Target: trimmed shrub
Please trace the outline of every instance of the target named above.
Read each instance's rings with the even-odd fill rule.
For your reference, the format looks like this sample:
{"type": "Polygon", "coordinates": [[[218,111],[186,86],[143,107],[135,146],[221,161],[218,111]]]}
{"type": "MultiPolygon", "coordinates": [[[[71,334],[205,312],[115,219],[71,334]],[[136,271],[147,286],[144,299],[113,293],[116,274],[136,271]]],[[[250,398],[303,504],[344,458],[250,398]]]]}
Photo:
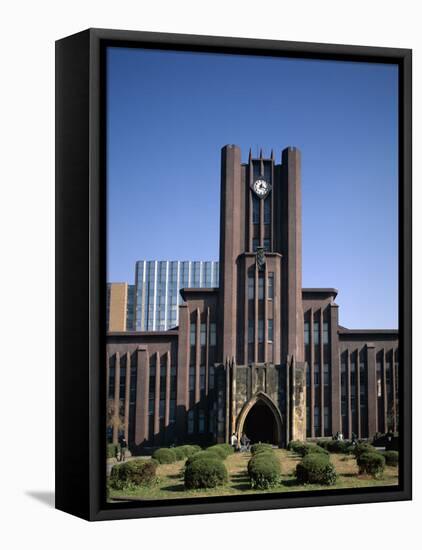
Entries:
{"type": "Polygon", "coordinates": [[[334,465],[329,462],[328,455],[315,453],[308,453],[296,467],[296,475],[298,482],[303,484],[306,483],[326,485],[334,485],[337,480],[337,474],[334,465]]]}
{"type": "Polygon", "coordinates": [[[358,458],[364,453],[370,452],[371,453],[375,453],[377,452],[375,448],[370,444],[366,442],[362,442],[353,447],[353,454],[354,454],[356,458],[358,458]]]}
{"type": "Polygon", "coordinates": [[[113,443],[108,443],[107,446],[107,458],[117,458],[118,454],[118,445],[113,443]]]}
{"type": "Polygon", "coordinates": [[[139,460],[133,460],[113,466],[110,476],[110,487],[118,490],[133,486],[149,485],[156,480],[156,476],[157,462],[154,460],[139,460]]]}
{"type": "Polygon", "coordinates": [[[399,460],[399,452],[394,450],[390,450],[385,452],[384,452],[383,456],[384,456],[386,464],[386,465],[391,466],[398,466],[399,460]]]}
{"type": "Polygon", "coordinates": [[[303,456],[305,452],[306,443],[302,441],[290,441],[287,447],[287,449],[303,456]]]}
{"type": "Polygon", "coordinates": [[[227,482],[228,478],[227,470],[222,461],[212,457],[203,458],[205,457],[192,461],[191,463],[186,465],[184,476],[184,484],[186,489],[213,488],[217,486],[223,485],[227,482]]]}
{"type": "Polygon", "coordinates": [[[321,447],[311,443],[299,441],[294,441],[289,444],[288,449],[298,454],[302,457],[310,453],[328,454],[326,450],[321,447]]]}
{"type": "Polygon", "coordinates": [[[318,442],[318,445],[326,450],[331,453],[342,453],[346,454],[350,452],[351,448],[351,444],[349,442],[342,440],[330,440],[326,441],[318,442]]]}
{"type": "Polygon", "coordinates": [[[225,460],[230,454],[234,453],[234,449],[231,445],[227,444],[223,443],[225,444],[216,444],[211,446],[206,449],[206,451],[210,451],[220,456],[222,460],[225,460]]]}
{"type": "Polygon", "coordinates": [[[399,435],[398,432],[390,432],[384,433],[380,433],[378,432],[374,435],[372,443],[375,446],[381,446],[381,447],[385,446],[386,450],[398,450],[399,435]]]}
{"type": "Polygon", "coordinates": [[[264,451],[265,450],[258,452],[254,455],[251,458],[248,463],[247,470],[248,468],[248,474],[250,469],[254,464],[255,462],[263,460],[270,462],[279,463],[279,461],[277,457],[273,451],[268,451],[270,450],[264,451]]]}
{"type": "Polygon", "coordinates": [[[179,450],[179,452],[183,452],[185,457],[187,458],[198,452],[202,450],[200,446],[198,445],[184,445],[174,448],[179,450]]]}
{"type": "Polygon", "coordinates": [[[221,452],[220,451],[212,450],[207,450],[203,451],[200,451],[190,456],[187,460],[185,466],[186,467],[195,461],[201,459],[213,459],[218,460],[222,462],[224,460],[221,456],[221,452]]]}
{"type": "Polygon", "coordinates": [[[175,451],[174,453],[174,449],[166,448],[160,448],[156,450],[155,450],[151,457],[156,460],[157,460],[158,463],[163,464],[168,464],[173,463],[177,461],[177,457],[175,451]]]}
{"type": "Polygon", "coordinates": [[[387,440],[385,446],[387,451],[394,450],[394,451],[398,451],[399,447],[399,437],[397,436],[392,436],[391,439],[387,437],[387,440]]]}
{"type": "Polygon", "coordinates": [[[273,451],[272,446],[272,445],[264,443],[256,443],[258,444],[253,444],[250,449],[250,450],[253,456],[254,455],[259,452],[268,451],[273,451]]]}
{"type": "Polygon", "coordinates": [[[305,456],[312,453],[312,454],[316,454],[327,455],[328,457],[329,452],[325,449],[320,446],[319,446],[312,444],[306,444],[303,449],[300,450],[303,452],[303,456],[305,456]]]}
{"type": "Polygon", "coordinates": [[[175,454],[177,461],[184,460],[186,457],[185,451],[183,447],[175,447],[171,449],[175,454]]]}
{"type": "Polygon", "coordinates": [[[250,460],[248,466],[248,472],[250,479],[251,487],[254,489],[267,489],[276,486],[279,482],[281,473],[280,462],[274,454],[263,452],[257,454],[252,458],[250,460]]]}
{"type": "Polygon", "coordinates": [[[357,458],[357,462],[359,469],[360,474],[366,473],[376,477],[382,474],[385,468],[385,460],[384,456],[377,452],[362,452],[357,458]]]}

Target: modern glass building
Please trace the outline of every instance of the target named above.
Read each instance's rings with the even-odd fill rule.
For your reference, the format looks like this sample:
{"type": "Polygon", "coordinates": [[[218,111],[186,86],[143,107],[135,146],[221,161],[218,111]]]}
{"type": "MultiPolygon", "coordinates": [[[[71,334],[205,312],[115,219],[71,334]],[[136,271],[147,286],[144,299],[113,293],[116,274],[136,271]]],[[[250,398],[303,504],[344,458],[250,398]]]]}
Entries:
{"type": "Polygon", "coordinates": [[[140,260],[136,264],[135,286],[136,291],[135,331],[161,331],[170,329],[178,325],[179,321],[178,315],[179,311],[178,306],[184,303],[179,291],[184,288],[217,288],[219,284],[219,261],[152,261],[140,260]]]}

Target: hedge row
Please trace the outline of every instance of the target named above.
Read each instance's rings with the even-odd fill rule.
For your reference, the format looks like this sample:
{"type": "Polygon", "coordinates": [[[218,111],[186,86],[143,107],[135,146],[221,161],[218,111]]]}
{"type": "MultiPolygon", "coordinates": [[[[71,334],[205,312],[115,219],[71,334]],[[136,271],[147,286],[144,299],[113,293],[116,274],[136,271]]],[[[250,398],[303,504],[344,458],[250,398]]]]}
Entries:
{"type": "Polygon", "coordinates": [[[117,458],[118,454],[118,445],[113,443],[108,443],[107,446],[107,458],[117,458]]]}
{"type": "Polygon", "coordinates": [[[398,451],[399,445],[399,436],[398,432],[394,432],[380,433],[379,432],[374,435],[373,440],[373,444],[379,446],[385,446],[387,451],[392,450],[398,451]]]}
{"type": "Polygon", "coordinates": [[[391,466],[398,466],[399,462],[399,452],[394,450],[388,450],[390,451],[385,451],[383,455],[385,459],[386,465],[391,466]]]}
{"type": "Polygon", "coordinates": [[[353,448],[350,442],[342,440],[324,440],[322,441],[318,441],[317,445],[322,448],[326,450],[330,453],[341,453],[348,454],[353,448]]]}
{"type": "Polygon", "coordinates": [[[150,484],[156,480],[156,472],[158,463],[154,459],[148,460],[137,459],[113,466],[110,476],[110,486],[114,489],[119,490],[133,486],[141,486],[150,484]]]}

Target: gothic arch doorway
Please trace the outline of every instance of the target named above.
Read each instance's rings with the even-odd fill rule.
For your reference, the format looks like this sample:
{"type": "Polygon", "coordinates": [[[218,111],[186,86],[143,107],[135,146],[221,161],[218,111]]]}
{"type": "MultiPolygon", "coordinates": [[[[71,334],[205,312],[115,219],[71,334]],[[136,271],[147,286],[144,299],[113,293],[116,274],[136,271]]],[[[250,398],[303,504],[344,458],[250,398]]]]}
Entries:
{"type": "Polygon", "coordinates": [[[248,436],[252,443],[262,442],[274,444],[281,446],[283,439],[282,434],[283,424],[281,415],[278,408],[267,394],[260,392],[246,403],[239,415],[237,423],[237,432],[240,438],[244,432],[248,436]]]}

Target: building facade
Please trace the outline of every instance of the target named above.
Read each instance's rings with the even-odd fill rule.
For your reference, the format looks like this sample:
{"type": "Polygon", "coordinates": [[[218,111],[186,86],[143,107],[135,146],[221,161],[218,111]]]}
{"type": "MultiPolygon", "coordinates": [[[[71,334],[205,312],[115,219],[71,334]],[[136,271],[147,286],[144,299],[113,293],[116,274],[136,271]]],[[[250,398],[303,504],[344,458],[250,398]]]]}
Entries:
{"type": "Polygon", "coordinates": [[[135,327],[135,286],[124,283],[107,283],[106,318],[107,331],[111,332],[132,331],[135,327]]]}
{"type": "MultiPolygon", "coordinates": [[[[302,264],[300,152],[295,148],[283,149],[280,163],[276,163],[274,156],[254,158],[250,154],[247,162],[242,164],[240,149],[232,144],[222,148],[219,281],[219,288],[201,287],[182,288],[178,324],[174,329],[158,332],[150,329],[129,333],[110,331],[107,336],[107,391],[122,419],[123,429],[132,449],[192,441],[203,443],[228,441],[231,433],[246,433],[252,441],[266,441],[283,446],[290,440],[328,436],[341,430],[347,438],[353,433],[362,438],[391,429],[398,430],[398,330],[348,330],[338,324],[337,290],[330,288],[302,288],[302,264]]],[[[115,442],[119,436],[115,429],[112,437],[115,442]]]]}

